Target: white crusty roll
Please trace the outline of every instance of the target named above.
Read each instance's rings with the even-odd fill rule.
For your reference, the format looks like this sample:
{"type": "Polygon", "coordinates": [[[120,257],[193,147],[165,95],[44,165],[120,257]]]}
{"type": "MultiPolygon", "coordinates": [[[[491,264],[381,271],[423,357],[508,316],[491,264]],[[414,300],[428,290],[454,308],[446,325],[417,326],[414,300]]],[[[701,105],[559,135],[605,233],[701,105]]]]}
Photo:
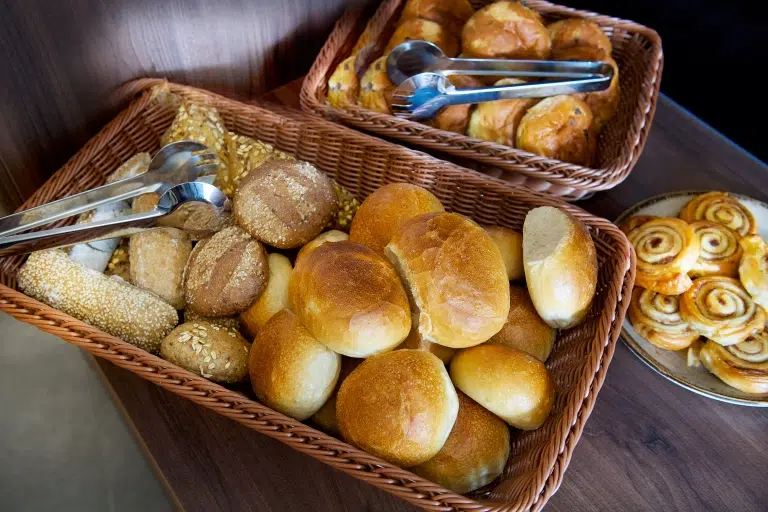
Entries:
{"type": "Polygon", "coordinates": [[[456,420],[459,405],[457,394],[441,361],[431,353],[418,350],[396,350],[365,359],[342,383],[337,398],[337,418],[340,430],[345,440],[376,456],[403,467],[413,466],[425,462],[437,454],[444,445],[456,420]]]}
{"type": "Polygon", "coordinates": [[[523,235],[523,253],[525,274],[528,290],[537,312],[548,325],[555,328],[570,328],[582,322],[590,307],[596,291],[598,266],[595,245],[584,225],[558,208],[545,206],[536,208],[528,212],[524,222],[523,235]]]}
{"type": "Polygon", "coordinates": [[[485,230],[498,247],[502,256],[507,272],[508,280],[513,281],[524,279],[523,257],[522,254],[523,239],[522,234],[505,227],[497,226],[486,226],[485,230]]]}
{"type": "Polygon", "coordinates": [[[514,427],[525,430],[534,430],[541,426],[548,416],[554,403],[555,387],[552,379],[543,363],[532,356],[510,346],[495,344],[485,344],[459,351],[451,361],[450,370],[451,379],[458,389],[514,427]]]}
{"type": "Polygon", "coordinates": [[[268,256],[269,275],[266,287],[257,300],[246,310],[239,315],[240,323],[246,333],[254,337],[270,318],[282,310],[289,307],[288,293],[292,267],[289,259],[283,255],[271,252],[268,256]]]}
{"type": "Polygon", "coordinates": [[[409,290],[419,332],[424,340],[453,348],[462,348],[477,345],[489,339],[503,327],[509,311],[509,283],[505,266],[498,248],[483,228],[464,216],[453,213],[428,213],[415,217],[403,225],[402,229],[394,235],[386,249],[387,255],[395,265],[409,290]]]}
{"type": "Polygon", "coordinates": [[[317,340],[336,352],[351,357],[366,357],[393,349],[405,339],[411,329],[411,314],[407,296],[399,277],[390,262],[373,250],[362,245],[346,241],[340,241],[321,245],[298,260],[290,280],[289,297],[292,310],[317,340]]]}

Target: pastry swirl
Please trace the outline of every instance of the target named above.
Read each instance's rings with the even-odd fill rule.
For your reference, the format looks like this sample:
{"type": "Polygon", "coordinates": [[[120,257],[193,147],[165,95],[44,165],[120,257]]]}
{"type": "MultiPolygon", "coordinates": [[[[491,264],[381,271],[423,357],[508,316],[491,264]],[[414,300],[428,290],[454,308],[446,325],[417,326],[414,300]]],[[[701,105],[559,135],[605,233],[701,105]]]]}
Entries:
{"type": "Polygon", "coordinates": [[[744,236],[757,233],[757,224],[751,212],[735,198],[723,192],[709,192],[696,197],[687,203],[683,208],[680,214],[680,218],[688,222],[692,222],[700,220],[706,220],[723,225],[733,230],[740,236],[744,236]]]}
{"type": "Polygon", "coordinates": [[[635,225],[627,234],[630,243],[634,246],[637,256],[637,271],[636,284],[641,287],[668,295],[679,295],[691,286],[691,280],[687,275],[695,266],[699,253],[699,242],[693,229],[687,222],[674,218],[654,218],[635,225]]]}
{"type": "Polygon", "coordinates": [[[700,252],[695,266],[690,275],[695,277],[713,275],[719,275],[734,277],[738,276],[738,269],[742,254],[742,248],[739,244],[739,236],[725,225],[703,220],[690,223],[699,240],[700,252]]]}
{"type": "Polygon", "coordinates": [[[636,287],[633,291],[629,309],[629,315],[633,328],[642,336],[652,344],[661,348],[671,350],[682,350],[689,347],[700,335],[691,329],[688,323],[681,316],[679,312],[679,298],[636,287]]]}
{"type": "Polygon", "coordinates": [[[743,257],[738,268],[739,277],[743,285],[752,297],[755,302],[764,308],[768,308],[768,244],[758,235],[746,236],[740,240],[740,245],[743,250],[743,257]]]}
{"type": "Polygon", "coordinates": [[[747,393],[768,393],[768,333],[764,330],[751,336],[742,343],[726,347],[721,346],[711,341],[707,342],[702,349],[700,355],[701,361],[708,370],[728,385],[747,393]]]}
{"type": "Polygon", "coordinates": [[[765,323],[765,311],[753,301],[737,279],[719,276],[697,278],[693,284],[682,296],[680,303],[680,312],[683,319],[688,322],[693,330],[724,346],[740,343],[756,332],[762,329],[765,323]]]}

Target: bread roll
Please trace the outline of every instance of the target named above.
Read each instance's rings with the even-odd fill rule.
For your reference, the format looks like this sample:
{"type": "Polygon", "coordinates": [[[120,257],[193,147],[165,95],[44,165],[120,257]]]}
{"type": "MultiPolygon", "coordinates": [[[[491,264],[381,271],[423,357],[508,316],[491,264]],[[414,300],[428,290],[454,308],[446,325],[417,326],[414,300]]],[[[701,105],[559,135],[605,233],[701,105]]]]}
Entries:
{"type": "Polygon", "coordinates": [[[328,242],[336,242],[350,239],[348,234],[338,230],[331,230],[320,234],[301,248],[296,257],[296,263],[308,254],[321,245],[328,242]]]}
{"type": "Polygon", "coordinates": [[[586,316],[596,292],[597,278],[597,259],[595,246],[585,226],[579,221],[559,209],[552,207],[538,207],[528,212],[524,222],[523,235],[523,249],[524,267],[528,291],[540,317],[553,328],[570,328],[582,322],[586,316]]]}
{"type": "Polygon", "coordinates": [[[339,376],[341,357],[317,341],[290,310],[284,309],[275,315],[264,325],[255,338],[250,352],[249,365],[251,384],[254,392],[261,402],[277,411],[301,421],[310,417],[322,407],[333,391],[339,376]]]}
{"type": "Polygon", "coordinates": [[[350,233],[350,241],[362,244],[382,254],[396,232],[400,231],[405,222],[420,214],[434,212],[443,212],[444,208],[438,199],[429,191],[419,186],[403,183],[392,183],[379,188],[364,200],[352,222],[350,233]]]}
{"type": "Polygon", "coordinates": [[[610,57],[612,50],[612,45],[608,37],[596,23],[584,19],[574,18],[567,18],[548,25],[547,29],[550,37],[552,52],[574,47],[591,47],[600,51],[603,57],[610,57]]]}
{"type": "Polygon", "coordinates": [[[430,353],[416,350],[397,350],[372,357],[366,360],[352,372],[342,384],[337,399],[337,415],[340,429],[345,440],[374,455],[404,468],[425,462],[437,454],[445,443],[456,420],[458,409],[458,398],[447,372],[439,359],[430,353]]]}
{"type": "Polygon", "coordinates": [[[310,419],[322,430],[334,436],[341,437],[336,412],[336,408],[338,392],[342,383],[351,373],[356,368],[364,361],[363,359],[351,358],[342,355],[341,360],[341,368],[338,380],[333,392],[329,398],[323,405],[310,419]]]}
{"type": "Polygon", "coordinates": [[[178,315],[175,309],[155,295],[135,287],[117,277],[110,277],[72,262],[63,250],[50,250],[31,253],[17,277],[19,289],[29,296],[138,347],[153,353],[159,352],[161,340],[178,324],[178,315]]]}
{"type": "Polygon", "coordinates": [[[460,44],[458,37],[459,34],[450,32],[448,28],[427,19],[415,18],[411,18],[402,21],[396,28],[384,52],[385,56],[397,46],[408,40],[426,40],[436,45],[449,57],[455,57],[459,54],[460,44]]]}
{"type": "Polygon", "coordinates": [[[386,55],[371,63],[369,67],[360,79],[360,87],[358,101],[361,106],[373,111],[383,113],[391,113],[391,96],[396,87],[389,78],[386,68],[386,55]]]}
{"type": "Polygon", "coordinates": [[[457,388],[511,425],[524,430],[533,430],[541,426],[549,415],[554,402],[555,388],[552,378],[541,361],[519,350],[505,345],[485,344],[459,351],[454,357],[450,366],[451,379],[457,388]]]}
{"type": "Polygon", "coordinates": [[[271,145],[244,135],[228,132],[226,139],[228,158],[228,176],[227,180],[222,180],[222,174],[217,175],[217,180],[214,184],[224,191],[227,196],[231,198],[241,182],[249,173],[257,169],[267,161],[271,159],[290,160],[295,160],[294,157],[276,149],[271,145]]]}
{"type": "Polygon", "coordinates": [[[408,0],[404,8],[400,19],[402,21],[419,18],[432,21],[446,28],[451,34],[460,34],[462,28],[464,24],[473,14],[474,10],[468,0],[408,0]]]}
{"type": "Polygon", "coordinates": [[[251,336],[255,336],[271,317],[289,305],[288,290],[292,268],[289,258],[277,253],[268,254],[269,276],[265,290],[251,306],[239,315],[240,321],[246,333],[251,336]]]}
{"type": "Polygon", "coordinates": [[[240,332],[240,323],[237,317],[232,316],[222,317],[207,317],[197,314],[187,308],[184,312],[184,322],[206,322],[219,327],[240,332]]]}
{"type": "Polygon", "coordinates": [[[392,349],[405,339],[411,327],[411,316],[407,296],[394,268],[386,259],[367,247],[347,241],[323,244],[298,261],[292,275],[289,292],[291,307],[299,319],[319,341],[336,352],[351,357],[366,357],[392,349]]]}
{"type": "MultiPolygon", "coordinates": [[[[450,105],[441,109],[431,120],[426,121],[426,124],[439,129],[461,134],[466,134],[471,115],[476,107],[474,104],[460,104],[458,105],[450,105]]],[[[468,75],[454,75],[447,77],[453,86],[459,89],[465,89],[478,87],[482,87],[483,83],[475,77],[468,75]]]]}
{"type": "Polygon", "coordinates": [[[514,281],[524,279],[523,256],[523,237],[521,233],[512,230],[508,228],[497,226],[488,226],[484,228],[486,232],[491,238],[499,249],[501,253],[505,266],[507,272],[507,276],[510,281],[514,281]]]}
{"type": "MultiPolygon", "coordinates": [[[[523,117],[529,108],[536,104],[538,100],[530,98],[515,98],[479,103],[472,113],[467,130],[467,135],[473,137],[509,146],[514,147],[518,127],[523,117]]],[[[519,84],[526,81],[512,78],[495,81],[496,86],[519,84]]]]}
{"type": "Polygon", "coordinates": [[[193,250],[188,261],[184,279],[185,298],[189,309],[200,315],[207,316],[229,316],[245,310],[256,300],[265,288],[268,277],[268,262],[266,253],[262,245],[237,226],[231,226],[198,243],[193,250]]]}
{"type": "Polygon", "coordinates": [[[451,348],[427,341],[420,335],[417,328],[412,328],[408,336],[401,344],[396,347],[397,350],[402,349],[424,350],[433,354],[439,358],[445,365],[449,364],[456,351],[456,349],[451,348]]]}
{"type": "Polygon", "coordinates": [[[235,194],[234,201],[234,214],[238,224],[253,237],[269,245],[280,248],[292,248],[301,246],[316,237],[336,213],[337,199],[331,181],[311,164],[299,161],[273,159],[260,166],[257,172],[250,173],[241,183],[235,194]]]}
{"type": "Polygon", "coordinates": [[[526,287],[510,284],[510,308],[507,320],[501,330],[487,342],[491,344],[502,344],[521,350],[545,363],[550,354],[556,337],[556,331],[542,320],[535,308],[526,287]]]}
{"type": "Polygon", "coordinates": [[[443,447],[438,454],[426,462],[409,469],[414,473],[441,485],[459,494],[463,494],[479,488],[491,482],[502,473],[510,452],[510,431],[503,421],[468,397],[464,393],[458,392],[459,406],[457,418],[453,428],[443,447]]]}
{"type": "Polygon", "coordinates": [[[473,57],[497,59],[532,59],[543,60],[549,56],[551,44],[546,27],[542,24],[540,14],[517,2],[507,1],[499,1],[490,4],[477,11],[466,23],[462,30],[462,53],[467,57],[473,57]]]}
{"type": "Polygon", "coordinates": [[[476,345],[487,340],[501,329],[506,320],[509,309],[509,288],[506,270],[499,249],[481,227],[464,216],[453,213],[430,213],[417,216],[405,223],[386,248],[388,256],[394,263],[407,287],[418,321],[418,330],[424,340],[453,348],[461,348],[476,345]]]}

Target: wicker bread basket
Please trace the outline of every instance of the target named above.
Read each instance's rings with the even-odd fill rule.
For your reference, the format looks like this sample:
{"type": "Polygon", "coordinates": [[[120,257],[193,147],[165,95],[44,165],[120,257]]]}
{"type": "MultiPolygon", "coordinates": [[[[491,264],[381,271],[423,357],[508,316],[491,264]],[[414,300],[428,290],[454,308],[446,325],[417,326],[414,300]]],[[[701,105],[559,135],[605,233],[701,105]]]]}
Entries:
{"type": "Polygon", "coordinates": [[[613,224],[557,200],[523,190],[515,190],[507,184],[315,118],[289,119],[259,107],[247,105],[195,88],[148,79],[132,82],[127,89],[135,100],[84,147],[21,207],[28,208],[102,184],[109,173],[137,151],[157,151],[160,137],[174,118],[175,111],[154,100],[155,86],[164,85],[187,100],[215,105],[230,130],[261,139],[316,165],[361,199],[386,182],[405,181],[423,186],[434,192],[449,210],[460,212],[482,223],[499,224],[520,229],[527,210],[538,205],[555,205],[565,209],[588,225],[597,247],[600,266],[597,298],[585,324],[560,334],[548,365],[557,386],[557,398],[551,415],[540,429],[530,432],[512,431],[512,452],[503,475],[498,480],[469,496],[461,496],[270,409],[244,395],[208,381],[16,291],[15,274],[25,259],[18,256],[0,260],[0,308],[18,319],[57,336],[169,390],[284,443],[297,450],[430,511],[538,510],[557,489],[606,374],[628,303],[634,276],[634,256],[625,237],[613,224]]]}
{"type": "MultiPolygon", "coordinates": [[[[636,163],[645,144],[654,114],[660,85],[663,58],[660,38],[655,31],[633,22],[573,9],[538,0],[527,0],[526,5],[542,14],[547,22],[568,17],[586,18],[600,25],[608,35],[613,46],[613,56],[619,65],[621,94],[617,115],[606,125],[599,138],[594,169],[547,158],[499,144],[473,138],[354,106],[337,110],[326,103],[327,80],[340,62],[357,50],[368,45],[374,45],[377,49],[370,52],[370,62],[379,56],[393,31],[406,0],[385,0],[369,21],[362,10],[350,10],[339,20],[305,79],[301,93],[301,105],[305,111],[416,146],[451,155],[461,164],[478,169],[519,185],[569,199],[577,199],[595,191],[610,189],[623,181],[636,163]]],[[[470,0],[474,7],[479,8],[493,0],[470,0]]]]}

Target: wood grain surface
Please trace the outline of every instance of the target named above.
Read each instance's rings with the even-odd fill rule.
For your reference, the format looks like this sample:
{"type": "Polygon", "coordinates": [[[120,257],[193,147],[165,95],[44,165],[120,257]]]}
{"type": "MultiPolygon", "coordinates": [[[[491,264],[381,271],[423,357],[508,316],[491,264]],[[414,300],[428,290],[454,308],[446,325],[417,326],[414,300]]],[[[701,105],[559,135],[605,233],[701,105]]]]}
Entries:
{"type": "MultiPolygon", "coordinates": [[[[768,464],[768,410],[747,408],[713,401],[676,386],[650,370],[620,342],[596,405],[579,442],[561,487],[544,508],[554,511],[592,510],[677,511],[727,510],[742,511],[765,510],[768,500],[765,469],[768,464]]],[[[305,457],[280,444],[184,400],[102,360],[99,364],[184,511],[248,510],[293,511],[377,510],[394,511],[416,510],[409,505],[305,457]]],[[[768,178],[768,168],[663,96],[660,102],[650,140],[638,165],[625,184],[580,203],[587,210],[611,219],[639,200],[667,191],[696,188],[714,188],[743,193],[768,201],[764,184],[768,178]]],[[[270,100],[295,105],[298,86],[296,82],[269,95],[270,100]]]]}

